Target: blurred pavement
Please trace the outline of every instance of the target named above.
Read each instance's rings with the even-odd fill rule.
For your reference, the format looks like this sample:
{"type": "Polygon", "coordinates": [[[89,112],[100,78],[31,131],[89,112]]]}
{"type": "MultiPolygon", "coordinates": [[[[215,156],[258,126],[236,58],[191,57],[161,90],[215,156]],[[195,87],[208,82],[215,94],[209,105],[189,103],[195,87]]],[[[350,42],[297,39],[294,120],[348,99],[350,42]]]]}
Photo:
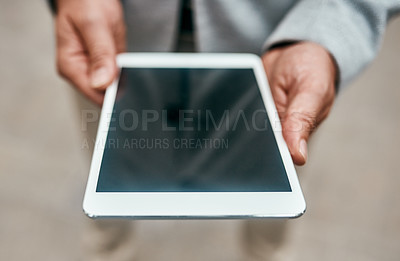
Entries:
{"type": "MultiPolygon", "coordinates": [[[[87,220],[81,209],[84,189],[86,183],[88,164],[80,148],[81,144],[78,121],[74,112],[72,91],[56,76],[54,65],[54,41],[51,16],[43,1],[2,0],[0,6],[0,209],[0,260],[12,261],[17,260],[79,260],[81,230],[87,220]]],[[[400,259],[400,172],[399,167],[400,135],[400,18],[390,23],[382,50],[374,64],[367,69],[360,78],[340,94],[330,117],[313,137],[308,166],[299,168],[299,172],[308,207],[306,214],[301,218],[290,221],[287,242],[283,252],[287,260],[328,260],[396,261],[400,259]]],[[[241,260],[239,246],[242,221],[140,221],[137,228],[138,256],[141,260],[241,260]]]]}

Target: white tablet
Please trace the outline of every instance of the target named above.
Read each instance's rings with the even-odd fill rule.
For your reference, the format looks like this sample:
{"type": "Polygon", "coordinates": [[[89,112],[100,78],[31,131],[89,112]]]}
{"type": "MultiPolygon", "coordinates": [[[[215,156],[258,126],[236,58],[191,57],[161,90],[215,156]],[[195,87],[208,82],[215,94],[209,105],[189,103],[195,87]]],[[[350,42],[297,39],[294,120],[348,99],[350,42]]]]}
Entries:
{"type": "Polygon", "coordinates": [[[121,68],[119,78],[107,89],[99,125],[83,206],[85,213],[91,217],[126,217],[139,219],[152,218],[253,218],[276,217],[299,217],[305,210],[305,203],[291,157],[282,135],[279,120],[260,57],[249,54],[160,54],[130,53],[117,56],[117,64],[121,68]]]}

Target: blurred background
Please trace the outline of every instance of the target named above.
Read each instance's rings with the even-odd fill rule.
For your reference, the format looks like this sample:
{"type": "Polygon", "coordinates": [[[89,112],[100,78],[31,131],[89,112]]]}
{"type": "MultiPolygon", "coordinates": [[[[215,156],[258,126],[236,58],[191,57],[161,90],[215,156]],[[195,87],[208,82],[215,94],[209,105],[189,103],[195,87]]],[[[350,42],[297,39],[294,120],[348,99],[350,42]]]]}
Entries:
{"type": "MultiPolygon", "coordinates": [[[[88,221],[81,209],[89,162],[81,149],[80,122],[74,107],[73,90],[55,75],[54,41],[52,17],[44,1],[1,0],[0,7],[0,260],[80,260],[80,238],[84,224],[88,221]]],[[[330,117],[320,128],[312,139],[308,164],[298,170],[308,206],[306,214],[298,219],[290,220],[286,243],[283,249],[283,254],[287,260],[400,260],[400,172],[399,168],[400,136],[400,19],[395,19],[389,24],[381,52],[373,64],[352,84],[340,93],[330,117]]],[[[240,239],[242,221],[138,221],[136,229],[138,256],[140,260],[240,260],[240,239]]]]}

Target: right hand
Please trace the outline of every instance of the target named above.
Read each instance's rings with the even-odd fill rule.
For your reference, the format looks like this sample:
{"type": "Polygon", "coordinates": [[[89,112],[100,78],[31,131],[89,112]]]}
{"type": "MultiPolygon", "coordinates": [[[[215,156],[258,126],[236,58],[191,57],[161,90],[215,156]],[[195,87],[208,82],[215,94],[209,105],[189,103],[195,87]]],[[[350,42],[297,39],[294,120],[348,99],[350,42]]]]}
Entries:
{"type": "Polygon", "coordinates": [[[282,124],[282,134],[287,144],[293,160],[295,164],[302,165],[306,163],[307,159],[307,142],[311,134],[315,129],[328,115],[335,99],[335,83],[338,72],[334,58],[330,54],[326,49],[318,44],[304,41],[272,49],[263,55],[263,60],[271,88],[272,93],[282,124]]]}
{"type": "Polygon", "coordinates": [[[106,87],[111,84],[117,74],[117,68],[115,60],[116,54],[125,51],[125,27],[120,0],[57,0],[56,32],[57,50],[57,67],[59,74],[71,83],[90,99],[99,105],[102,104],[106,87]]]}

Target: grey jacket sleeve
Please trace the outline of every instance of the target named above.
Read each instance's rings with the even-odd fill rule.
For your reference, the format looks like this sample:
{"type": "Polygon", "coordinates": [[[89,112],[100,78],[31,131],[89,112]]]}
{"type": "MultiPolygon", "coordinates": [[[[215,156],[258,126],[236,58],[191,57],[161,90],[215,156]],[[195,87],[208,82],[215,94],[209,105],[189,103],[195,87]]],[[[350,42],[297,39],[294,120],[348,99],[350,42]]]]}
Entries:
{"type": "Polygon", "coordinates": [[[56,1],[54,0],[47,0],[48,5],[53,14],[55,14],[57,9],[56,1]]]}
{"type": "Polygon", "coordinates": [[[364,68],[376,55],[381,43],[383,34],[388,20],[394,15],[400,11],[400,0],[301,0],[285,17],[267,40],[264,46],[264,50],[268,50],[272,46],[278,43],[290,41],[310,41],[315,42],[323,46],[332,54],[336,61],[339,68],[340,77],[339,82],[339,86],[344,86],[364,68]]]}

